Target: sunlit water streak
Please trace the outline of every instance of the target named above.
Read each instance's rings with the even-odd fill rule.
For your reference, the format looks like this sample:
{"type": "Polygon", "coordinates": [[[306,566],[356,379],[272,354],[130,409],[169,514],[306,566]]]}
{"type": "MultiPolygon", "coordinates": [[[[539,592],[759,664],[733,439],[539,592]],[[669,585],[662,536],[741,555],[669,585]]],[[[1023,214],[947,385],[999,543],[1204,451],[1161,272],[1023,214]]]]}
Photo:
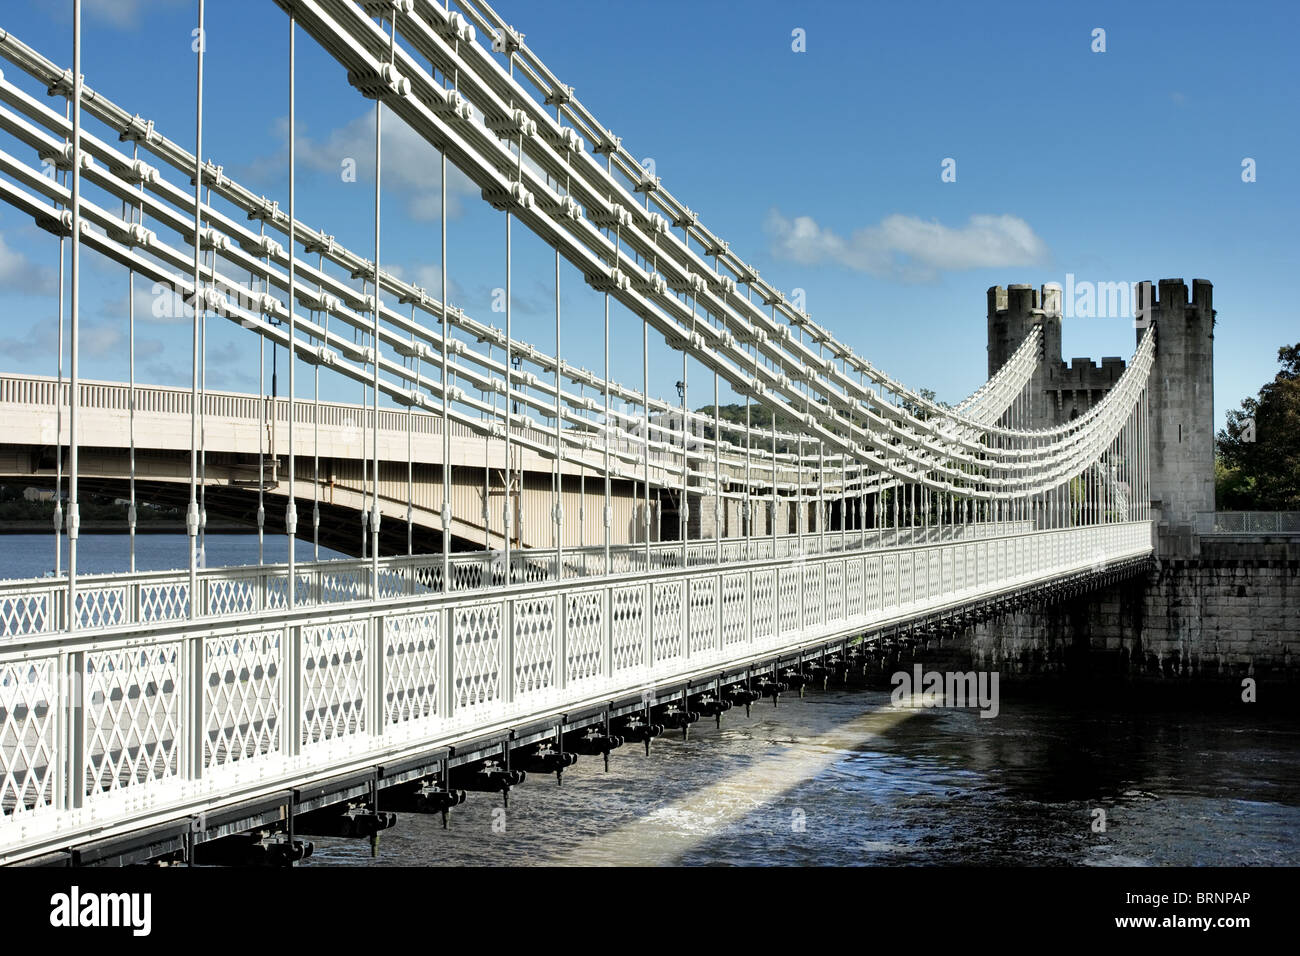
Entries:
{"type": "Polygon", "coordinates": [[[472,793],[443,832],[439,818],[406,813],[382,838],[379,858],[372,860],[366,843],[319,838],[310,865],[659,865],[1203,865],[1300,863],[1300,724],[1277,715],[1168,713],[1077,713],[1073,706],[1003,699],[1000,717],[981,720],[976,710],[891,710],[885,693],[833,690],[756,706],[752,719],[735,710],[724,716],[722,729],[698,723],[688,739],[661,737],[648,759],[639,746],[616,750],[607,776],[598,758],[583,758],[557,789],[553,778],[531,778],[512,794],[501,833],[501,798],[472,793]],[[1093,808],[1106,809],[1106,832],[1093,832],[1093,808]]]}

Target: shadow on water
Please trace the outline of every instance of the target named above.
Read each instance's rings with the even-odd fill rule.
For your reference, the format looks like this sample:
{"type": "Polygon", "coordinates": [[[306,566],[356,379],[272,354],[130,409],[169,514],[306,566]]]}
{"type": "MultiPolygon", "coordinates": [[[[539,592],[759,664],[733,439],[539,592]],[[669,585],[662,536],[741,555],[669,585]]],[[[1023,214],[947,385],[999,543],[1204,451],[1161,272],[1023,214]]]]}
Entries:
{"type": "Polygon", "coordinates": [[[662,738],[648,759],[639,748],[616,750],[607,776],[597,760],[583,759],[557,788],[552,778],[531,779],[512,794],[508,811],[497,799],[475,794],[453,813],[452,830],[442,831],[438,818],[403,814],[396,830],[385,832],[377,861],[362,843],[320,840],[312,864],[450,865],[643,864],[728,865],[1114,865],[1300,864],[1300,723],[1292,716],[1081,708],[1074,701],[1004,700],[998,718],[982,720],[974,710],[892,710],[887,693],[833,690],[756,706],[752,718],[729,713],[721,730],[698,724],[688,740],[662,738]]]}

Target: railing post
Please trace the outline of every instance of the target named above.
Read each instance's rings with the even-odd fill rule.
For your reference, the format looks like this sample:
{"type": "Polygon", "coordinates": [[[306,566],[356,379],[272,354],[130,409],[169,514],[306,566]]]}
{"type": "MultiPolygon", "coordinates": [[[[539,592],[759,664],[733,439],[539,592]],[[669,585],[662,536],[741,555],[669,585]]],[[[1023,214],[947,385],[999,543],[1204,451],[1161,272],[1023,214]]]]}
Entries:
{"type": "Polygon", "coordinates": [[[386,660],[384,652],[385,632],[385,618],[383,614],[371,614],[369,628],[371,664],[367,671],[370,676],[369,697],[369,735],[376,738],[382,737],[385,730],[385,682],[386,660]]]}
{"type": "Polygon", "coordinates": [[[715,638],[714,657],[721,657],[724,646],[723,612],[724,606],[724,581],[722,573],[718,572],[714,576],[715,580],[714,599],[714,618],[715,638]]]}
{"type": "Polygon", "coordinates": [[[511,597],[506,597],[503,602],[504,606],[502,615],[503,633],[501,660],[504,688],[501,698],[504,703],[513,703],[515,698],[514,673],[515,651],[515,634],[514,623],[515,599],[511,597]]]}
{"type": "Polygon", "coordinates": [[[440,689],[440,709],[445,720],[449,720],[454,716],[455,708],[455,608],[445,605],[442,612],[444,618],[443,625],[444,640],[442,650],[442,677],[440,689]]]}
{"type": "Polygon", "coordinates": [[[302,741],[302,721],[301,694],[303,675],[302,633],[300,625],[286,624],[281,633],[281,696],[282,752],[288,759],[301,753],[302,741]]]}
{"type": "Polygon", "coordinates": [[[743,610],[745,633],[748,637],[748,643],[752,644],[754,640],[753,621],[753,608],[756,598],[754,591],[754,573],[751,569],[744,572],[745,592],[745,605],[743,610]]]}
{"type": "Polygon", "coordinates": [[[801,636],[805,628],[806,614],[806,570],[807,566],[806,559],[801,550],[799,560],[795,563],[796,581],[796,592],[799,596],[798,605],[799,614],[796,626],[797,631],[801,636]]]}
{"type": "Polygon", "coordinates": [[[643,660],[648,671],[652,671],[655,664],[653,655],[654,647],[654,619],[653,596],[653,585],[647,582],[644,586],[644,612],[642,616],[643,624],[643,660]]]}
{"type": "Polygon", "coordinates": [[[691,599],[691,578],[685,576],[682,580],[683,596],[683,613],[679,616],[679,620],[684,628],[683,643],[683,657],[688,663],[691,658],[691,648],[690,644],[692,616],[691,599]]]}
{"type": "Polygon", "coordinates": [[[66,782],[65,805],[69,810],[82,807],[86,795],[85,760],[85,690],[84,686],[85,654],[82,650],[66,655],[67,669],[65,673],[67,682],[66,749],[63,776],[66,782]]]}
{"type": "Polygon", "coordinates": [[[555,632],[556,636],[555,651],[557,658],[557,671],[556,686],[560,689],[566,688],[568,683],[567,676],[567,603],[568,597],[566,591],[560,590],[555,597],[555,632]]]}
{"type": "Polygon", "coordinates": [[[603,587],[603,598],[604,613],[602,619],[604,627],[604,677],[612,679],[615,667],[614,660],[613,587],[606,583],[603,587]]]}
{"type": "Polygon", "coordinates": [[[203,636],[195,636],[184,642],[183,666],[182,671],[189,697],[182,714],[189,723],[189,728],[181,727],[187,751],[185,763],[187,769],[186,778],[197,781],[203,776],[205,731],[204,720],[204,683],[205,669],[204,658],[205,642],[203,636]]]}

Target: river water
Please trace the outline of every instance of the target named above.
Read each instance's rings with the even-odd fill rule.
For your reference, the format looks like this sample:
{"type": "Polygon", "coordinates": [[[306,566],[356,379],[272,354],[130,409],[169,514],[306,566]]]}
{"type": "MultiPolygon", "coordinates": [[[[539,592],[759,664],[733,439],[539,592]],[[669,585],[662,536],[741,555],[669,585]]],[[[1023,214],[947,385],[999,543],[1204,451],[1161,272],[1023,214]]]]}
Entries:
{"type": "MultiPolygon", "coordinates": [[[[55,569],[54,536],[52,531],[48,534],[0,534],[0,579],[41,577],[55,569]]],[[[78,572],[95,574],[126,571],[129,567],[129,536],[125,534],[85,534],[78,539],[78,572]]],[[[188,568],[188,537],[183,534],[139,534],[136,539],[136,567],[141,571],[188,568]]],[[[258,563],[258,544],[256,534],[210,534],[205,536],[205,567],[220,567],[258,563]]],[[[284,536],[278,534],[265,537],[264,554],[267,563],[284,563],[287,559],[287,546],[284,536]]],[[[297,561],[313,560],[314,549],[310,541],[297,540],[295,552],[297,561]]],[[[66,572],[68,556],[68,540],[63,536],[61,568],[66,572]]],[[[322,560],[345,557],[323,546],[320,550],[322,560]]]]}
{"type": "Polygon", "coordinates": [[[685,742],[678,735],[657,739],[648,758],[641,747],[625,746],[612,754],[610,774],[602,773],[600,758],[582,757],[557,788],[553,777],[531,777],[513,793],[504,812],[500,796],[471,793],[445,832],[438,817],[406,814],[381,838],[379,857],[371,860],[368,842],[317,838],[309,865],[535,865],[558,864],[613,865],[1300,865],[1300,722],[1274,715],[1180,712],[1083,712],[1056,703],[1003,699],[999,716],[984,720],[975,710],[892,709],[887,693],[831,689],[756,705],[751,718],[735,710],[723,716],[723,727],[699,723],[685,742]],[[1097,810],[1105,810],[1105,831],[1096,833],[1097,810]]]}
{"type": "MultiPolygon", "coordinates": [[[[725,714],[719,730],[710,721],[655,741],[650,756],[631,744],[613,752],[608,775],[598,758],[582,757],[558,788],[553,777],[530,777],[503,808],[500,796],[472,793],[444,832],[439,817],[402,813],[397,827],[382,834],[378,858],[371,859],[368,842],[317,838],[309,865],[543,865],[547,864],[884,865],[1300,865],[1300,719],[1243,705],[1237,710],[1156,709],[1002,695],[998,716],[985,720],[977,710],[892,708],[886,692],[833,689],[756,705],[748,719],[740,709],[725,714]]],[[[52,567],[52,536],[0,535],[0,577],[34,576],[52,567]]],[[[78,550],[84,570],[109,571],[125,568],[126,536],[87,535],[78,550]]],[[[139,568],[182,567],[188,559],[184,535],[139,536],[139,568]]],[[[208,564],[256,563],[257,545],[254,535],[210,535],[208,564]]],[[[267,540],[267,559],[279,561],[285,545],[279,537],[267,540]]],[[[298,558],[310,559],[311,545],[299,543],[298,558]]]]}

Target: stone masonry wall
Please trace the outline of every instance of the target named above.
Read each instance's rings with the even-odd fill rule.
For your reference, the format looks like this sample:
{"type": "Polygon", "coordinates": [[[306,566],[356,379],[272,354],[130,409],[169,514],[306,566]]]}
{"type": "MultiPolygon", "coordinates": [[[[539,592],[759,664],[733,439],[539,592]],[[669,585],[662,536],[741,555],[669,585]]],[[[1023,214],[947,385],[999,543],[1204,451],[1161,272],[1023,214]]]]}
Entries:
{"type": "Polygon", "coordinates": [[[974,667],[999,669],[1008,679],[1042,676],[1109,676],[1159,680],[1185,679],[1236,681],[1248,676],[1260,682],[1300,680],[1300,538],[1244,535],[1200,537],[1200,559],[1163,559],[1145,579],[1136,579],[1070,602],[980,625],[959,636],[967,644],[974,667]]]}

